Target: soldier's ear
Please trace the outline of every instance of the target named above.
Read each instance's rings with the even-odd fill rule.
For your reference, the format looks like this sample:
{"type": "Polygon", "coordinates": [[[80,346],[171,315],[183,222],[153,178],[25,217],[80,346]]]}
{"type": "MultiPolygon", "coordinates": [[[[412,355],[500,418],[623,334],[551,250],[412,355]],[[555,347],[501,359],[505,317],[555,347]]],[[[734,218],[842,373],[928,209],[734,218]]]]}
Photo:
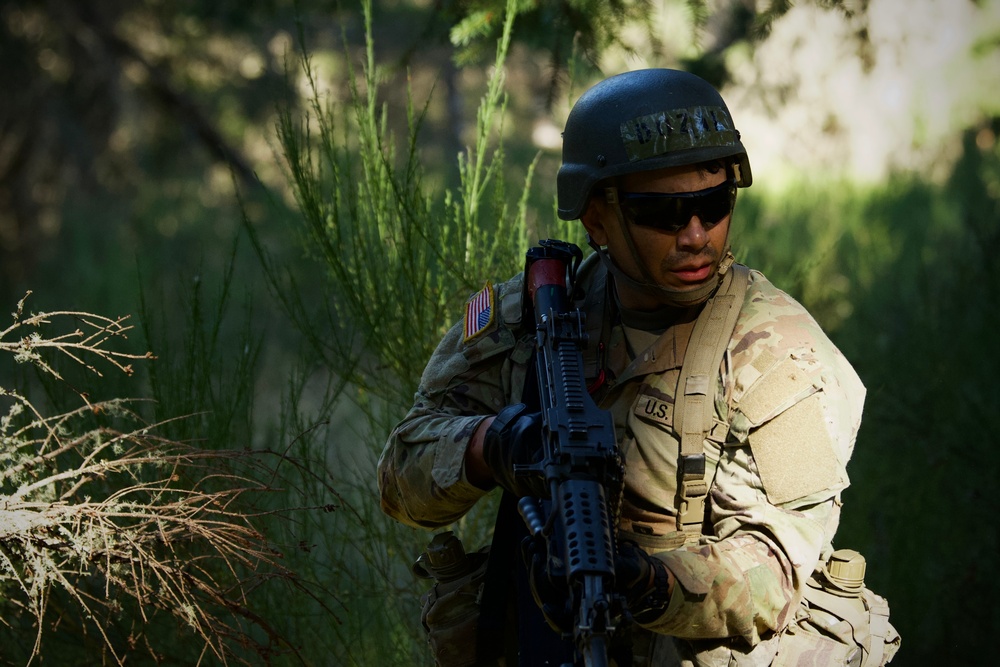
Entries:
{"type": "Polygon", "coordinates": [[[580,219],[590,237],[597,245],[602,246],[608,245],[608,213],[609,215],[608,206],[601,197],[591,197],[586,208],[582,214],[580,219]]]}

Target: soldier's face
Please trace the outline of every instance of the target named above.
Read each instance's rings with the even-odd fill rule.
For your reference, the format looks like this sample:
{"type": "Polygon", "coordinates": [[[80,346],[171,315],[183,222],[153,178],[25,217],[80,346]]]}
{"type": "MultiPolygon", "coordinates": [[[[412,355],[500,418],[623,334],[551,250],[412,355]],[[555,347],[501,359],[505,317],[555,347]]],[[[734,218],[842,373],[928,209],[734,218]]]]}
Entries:
{"type": "MultiPolygon", "coordinates": [[[[625,223],[634,243],[636,256],[630,251],[612,204],[595,200],[588,208],[582,220],[594,241],[605,246],[616,264],[634,279],[645,282],[646,278],[637,263],[642,262],[648,274],[660,285],[674,290],[689,291],[696,289],[715,277],[727,243],[731,213],[716,221],[703,220],[701,214],[695,213],[680,230],[674,231],[636,224],[625,216],[625,223]]],[[[712,173],[689,166],[630,174],[620,179],[618,189],[621,197],[623,193],[682,193],[697,192],[723,184],[728,179],[724,170],[712,173]]],[[[632,293],[623,285],[619,285],[619,295],[625,307],[653,309],[661,305],[650,295],[632,293]]]]}

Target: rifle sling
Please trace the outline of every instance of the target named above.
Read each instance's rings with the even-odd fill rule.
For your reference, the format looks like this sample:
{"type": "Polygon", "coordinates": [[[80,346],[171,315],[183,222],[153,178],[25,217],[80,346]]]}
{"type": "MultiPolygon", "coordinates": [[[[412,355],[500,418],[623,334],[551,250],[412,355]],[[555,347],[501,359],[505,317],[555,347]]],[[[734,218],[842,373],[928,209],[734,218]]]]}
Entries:
{"type": "Polygon", "coordinates": [[[508,626],[508,612],[512,602],[509,597],[511,589],[511,573],[517,565],[516,548],[527,533],[516,507],[517,499],[505,490],[499,504],[480,602],[480,613],[477,629],[476,665],[486,665],[499,664],[507,658],[507,635],[516,629],[508,626]]]}
{"type": "MultiPolygon", "coordinates": [[[[524,600],[518,599],[515,583],[517,570],[524,567],[519,551],[522,540],[529,534],[517,508],[517,498],[508,492],[503,491],[497,512],[483,589],[481,595],[477,634],[477,665],[492,665],[504,660],[513,665],[512,659],[517,657],[505,654],[510,649],[508,638],[513,632],[516,636],[519,607],[525,604],[524,600]]],[[[521,400],[532,409],[540,409],[540,397],[537,376],[533,369],[538,357],[534,353],[527,364],[529,368],[522,391],[521,400]]],[[[533,604],[529,596],[527,602],[533,604]]]]}

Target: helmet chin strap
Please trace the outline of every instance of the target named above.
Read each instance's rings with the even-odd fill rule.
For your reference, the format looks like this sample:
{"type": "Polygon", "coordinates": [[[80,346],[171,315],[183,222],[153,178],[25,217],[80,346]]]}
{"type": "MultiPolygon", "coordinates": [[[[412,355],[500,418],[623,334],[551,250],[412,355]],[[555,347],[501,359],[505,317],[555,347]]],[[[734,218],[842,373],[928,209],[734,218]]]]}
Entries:
{"type": "Polygon", "coordinates": [[[718,289],[723,277],[735,260],[727,243],[715,277],[694,290],[678,290],[657,284],[647,266],[639,258],[637,250],[618,203],[616,190],[608,187],[608,202],[614,210],[619,225],[635,264],[642,274],[643,281],[636,280],[623,271],[613,260],[607,250],[602,248],[587,234],[588,243],[596,252],[609,273],[613,275],[617,283],[626,285],[630,289],[648,296],[667,306],[684,307],[696,305],[705,301],[718,289]]]}

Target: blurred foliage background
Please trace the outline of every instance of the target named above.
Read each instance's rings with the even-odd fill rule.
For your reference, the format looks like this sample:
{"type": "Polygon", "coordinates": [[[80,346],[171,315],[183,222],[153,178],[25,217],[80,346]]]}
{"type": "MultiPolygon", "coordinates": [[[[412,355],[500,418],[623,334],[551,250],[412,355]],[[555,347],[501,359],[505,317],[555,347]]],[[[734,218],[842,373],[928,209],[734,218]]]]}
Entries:
{"type": "MultiPolygon", "coordinates": [[[[554,220],[554,186],[561,127],[573,99],[600,77],[648,65],[694,70],[722,88],[751,156],[756,182],[739,196],[733,242],[738,256],[807,305],[855,365],[870,390],[837,545],[859,549],[869,558],[868,585],[888,598],[904,645],[893,664],[974,663],[990,653],[1000,591],[993,573],[1000,403],[993,381],[1000,369],[992,341],[1000,325],[1000,284],[992,269],[1000,244],[1000,3],[987,0],[714,0],[512,0],[517,19],[504,43],[505,3],[498,0],[384,0],[367,4],[316,0],[258,2],[7,0],[0,13],[0,299],[12,309],[29,288],[32,310],[67,308],[140,318],[134,351],[157,354],[125,388],[109,377],[101,392],[155,397],[153,420],[190,414],[167,435],[209,447],[272,449],[294,455],[313,471],[271,498],[276,507],[313,507],[264,527],[283,548],[285,563],[313,585],[314,596],[261,587],[255,607],[299,650],[246,660],[331,665],[419,664],[427,659],[419,637],[417,598],[423,586],[407,569],[431,535],[392,524],[378,512],[374,465],[386,433],[404,412],[424,358],[471,292],[518,269],[525,244],[541,236],[579,234],[554,220]]],[[[95,664],[72,637],[54,632],[48,659],[57,664],[95,664]]],[[[4,628],[0,664],[23,664],[31,646],[17,623],[4,628]]],[[[485,537],[489,508],[455,526],[471,548],[485,537]]],[[[168,626],[150,629],[154,654],[178,639],[168,626]]],[[[146,646],[121,647],[135,665],[152,659],[146,646]]]]}

